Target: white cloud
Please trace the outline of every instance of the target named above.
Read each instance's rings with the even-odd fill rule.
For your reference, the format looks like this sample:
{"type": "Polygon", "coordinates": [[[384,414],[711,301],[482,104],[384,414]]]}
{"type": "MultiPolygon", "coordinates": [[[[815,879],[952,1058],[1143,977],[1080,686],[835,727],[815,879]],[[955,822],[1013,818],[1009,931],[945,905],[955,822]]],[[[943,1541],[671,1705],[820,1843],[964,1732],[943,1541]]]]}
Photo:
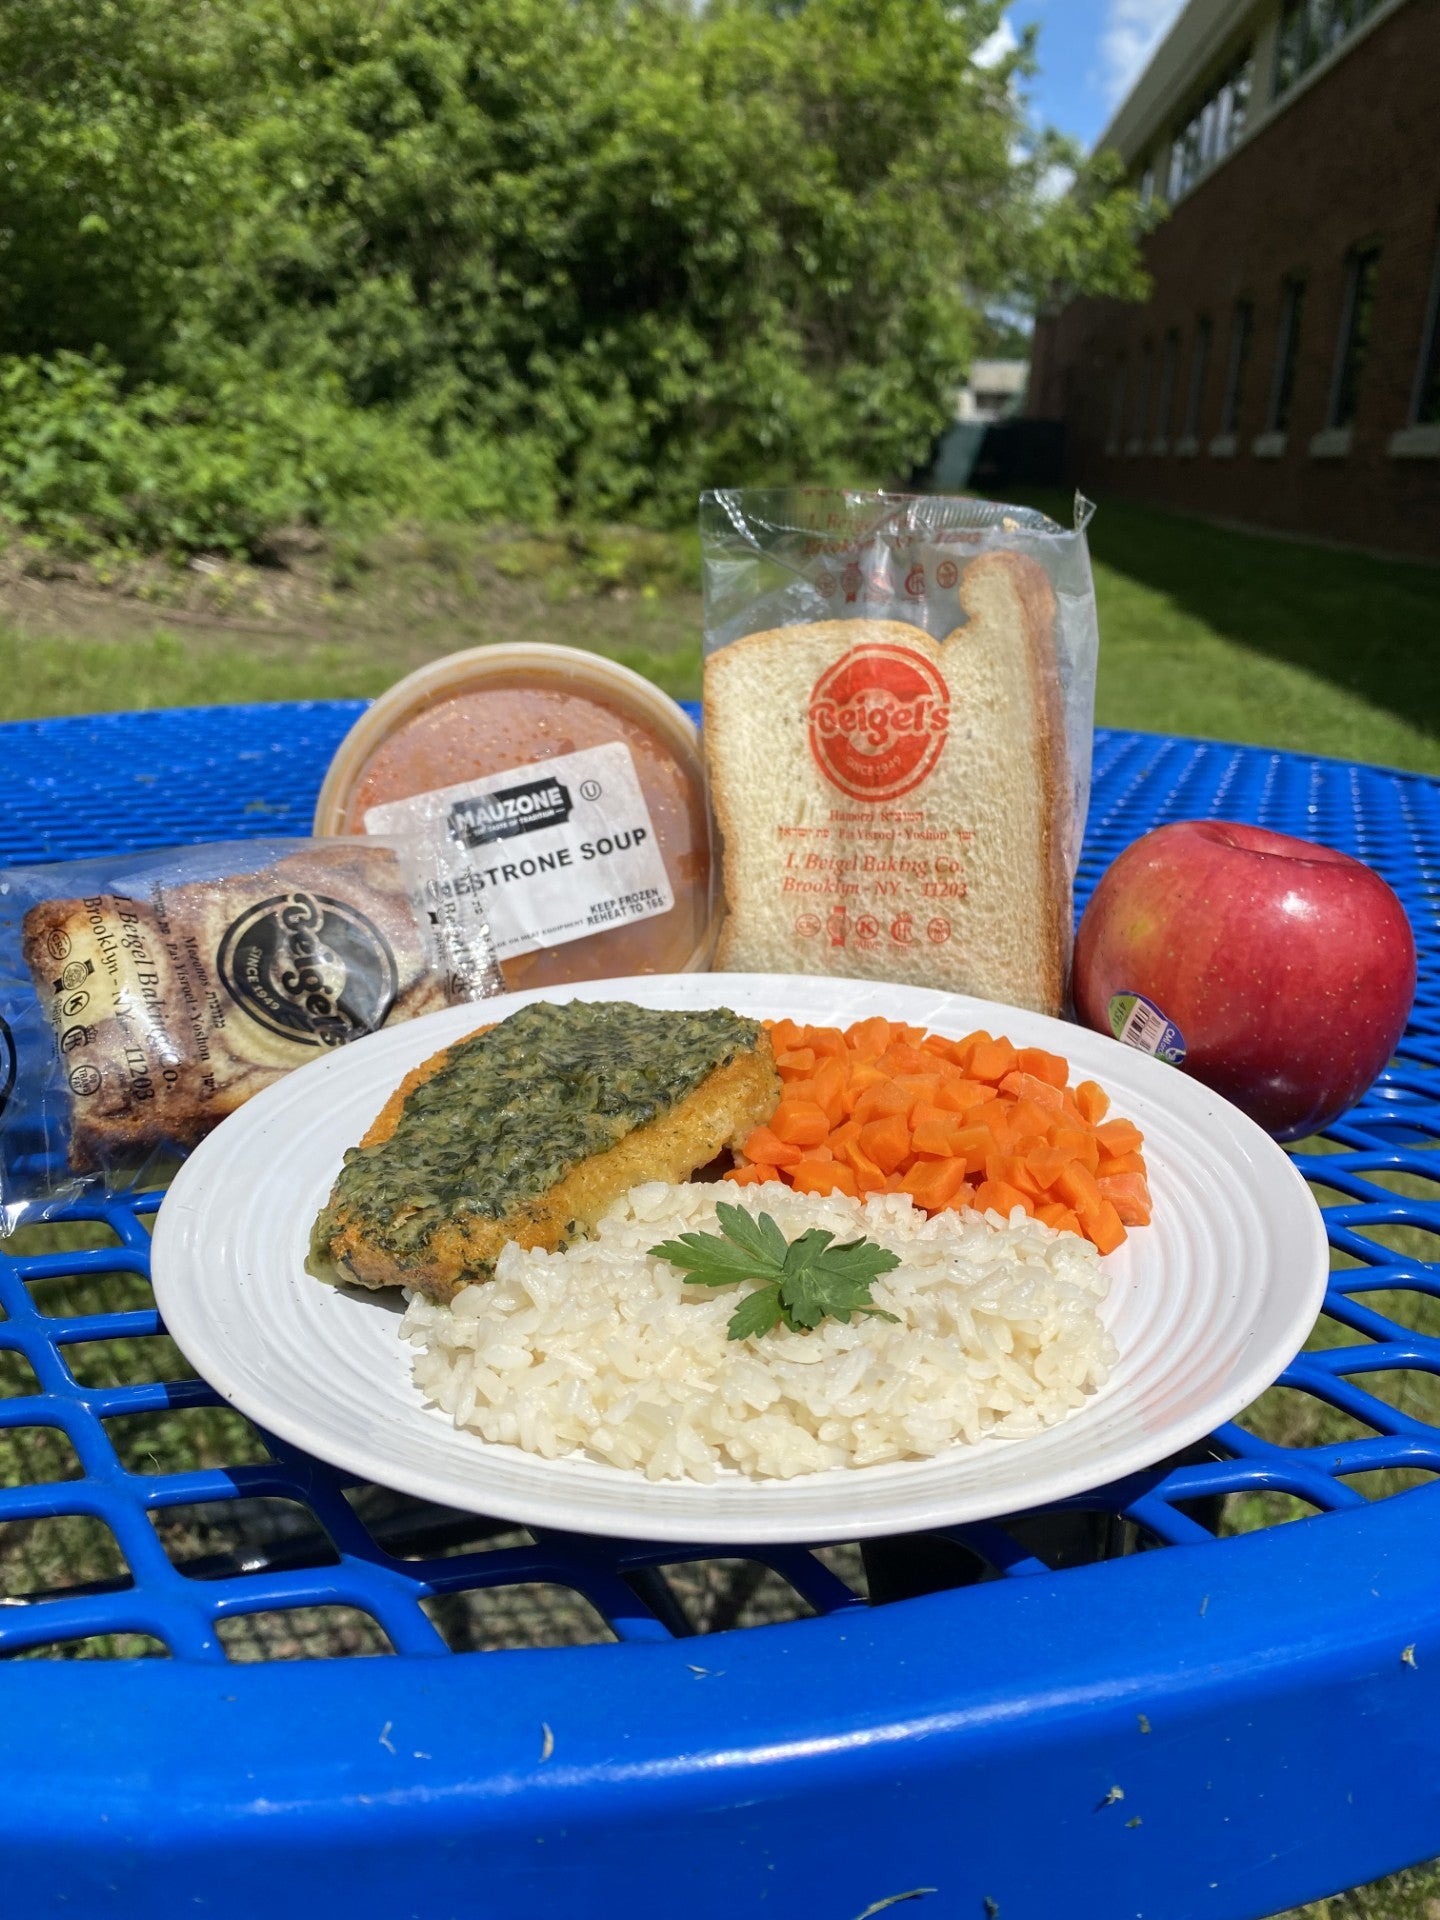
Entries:
{"type": "Polygon", "coordinates": [[[1103,83],[1111,106],[1117,105],[1140,76],[1152,55],[1184,6],[1186,0],[1108,0],[1106,23],[1101,40],[1100,50],[1104,66],[1103,83]]]}
{"type": "Polygon", "coordinates": [[[1019,39],[1008,16],[1002,18],[999,25],[976,49],[972,57],[975,63],[982,67],[996,66],[1019,47],[1019,39]]]}

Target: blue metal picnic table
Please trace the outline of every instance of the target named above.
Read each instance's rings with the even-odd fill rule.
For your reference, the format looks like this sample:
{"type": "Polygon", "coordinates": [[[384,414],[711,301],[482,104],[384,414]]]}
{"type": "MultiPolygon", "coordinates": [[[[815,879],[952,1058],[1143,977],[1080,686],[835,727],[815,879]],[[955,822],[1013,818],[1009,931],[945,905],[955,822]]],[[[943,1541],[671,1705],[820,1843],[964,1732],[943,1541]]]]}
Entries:
{"type": "MultiPolygon", "coordinates": [[[[1253,821],[1355,851],[1383,871],[1408,905],[1422,952],[1419,998],[1400,1060],[1301,1168],[1327,1189],[1326,1223],[1338,1254],[1322,1344],[1291,1365],[1283,1386],[1329,1408],[1331,1443],[1279,1446],[1232,1423],[1193,1459],[1070,1503],[1071,1519],[1005,1521],[876,1553],[869,1603],[827,1558],[801,1548],[736,1551],[788,1584],[806,1618],[697,1636],[659,1569],[719,1559],[713,1550],[481,1531],[466,1517],[371,1503],[343,1476],[271,1439],[268,1459],[167,1471],[116,1440],[127,1419],[220,1404],[203,1382],[150,1376],[122,1384],[78,1358],[160,1333],[154,1310],[139,1303],[156,1197],[79,1206],[111,1243],[91,1252],[0,1253],[0,1345],[33,1367],[35,1388],[0,1401],[0,1426],[59,1429],[75,1451],[71,1478],[0,1487],[0,1534],[76,1515],[109,1530],[124,1566],[119,1576],[0,1598],[0,1774],[6,1915],[345,1914],[423,1920],[608,1920],[654,1910],[702,1919],[860,1920],[898,1903],[937,1920],[1248,1920],[1440,1852],[1440,1495],[1432,1484],[1373,1500],[1363,1490],[1380,1470],[1440,1471],[1440,1432],[1405,1404],[1408,1375],[1440,1372],[1440,1340],[1416,1329],[1440,1288],[1440,1269],[1391,1248],[1392,1227],[1440,1230],[1440,1206],[1393,1191],[1393,1175],[1427,1176],[1440,1128],[1436,1081],[1440,786],[1416,776],[1215,743],[1100,731],[1080,897],[1121,845],[1162,820],[1207,815],[1253,821]],[[540,1583],[578,1592],[609,1628],[605,1643],[454,1654],[431,1616],[444,1597],[540,1583]],[[238,1664],[226,1656],[227,1628],[262,1615],[339,1605],[365,1615],[394,1650],[384,1656],[238,1664]],[[178,1565],[156,1520],[182,1507],[248,1516],[278,1500],[299,1522],[252,1551],[178,1565]],[[1221,1495],[1292,1495],[1313,1517],[1234,1535],[1219,1523],[1221,1495]],[[60,1642],[148,1634],[170,1659],[40,1659],[60,1642]],[[117,1310],[65,1311],[63,1288],[129,1275],[117,1310]]],[[[358,707],[321,703],[43,721],[0,728],[0,858],[11,863],[152,845],[306,832],[319,775],[358,707]]]]}

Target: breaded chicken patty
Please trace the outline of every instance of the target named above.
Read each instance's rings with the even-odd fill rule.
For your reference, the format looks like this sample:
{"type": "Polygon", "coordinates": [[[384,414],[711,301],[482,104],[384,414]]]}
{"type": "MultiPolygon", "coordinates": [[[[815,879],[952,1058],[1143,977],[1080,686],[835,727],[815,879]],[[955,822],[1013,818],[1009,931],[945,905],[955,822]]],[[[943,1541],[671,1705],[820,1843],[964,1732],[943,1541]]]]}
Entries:
{"type": "Polygon", "coordinates": [[[683,1181],[774,1113],[780,1089],[768,1036],[759,1024],[724,1010],[656,1011],[621,1002],[536,1003],[436,1054],[407,1076],[345,1163],[312,1235],[309,1269],[319,1277],[377,1287],[403,1284],[446,1303],[466,1284],[489,1277],[506,1242],[554,1250],[585,1234],[615,1199],[643,1180],[683,1181]]]}

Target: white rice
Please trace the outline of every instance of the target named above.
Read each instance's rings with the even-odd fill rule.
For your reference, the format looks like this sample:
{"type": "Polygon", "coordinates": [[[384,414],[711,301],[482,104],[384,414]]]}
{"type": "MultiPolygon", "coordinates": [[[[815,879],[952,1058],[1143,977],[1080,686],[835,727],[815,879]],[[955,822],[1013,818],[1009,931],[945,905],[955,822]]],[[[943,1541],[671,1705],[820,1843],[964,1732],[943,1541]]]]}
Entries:
{"type": "Polygon", "coordinates": [[[650,1478],[713,1481],[725,1469],[771,1478],[931,1456],[958,1442],[1036,1433],[1080,1406],[1105,1381],[1117,1355],[1096,1310],[1108,1284],[1093,1246],[1023,1215],[925,1214],[902,1195],[808,1197],[777,1183],[749,1187],[653,1182],[637,1186],[607,1213],[592,1238],[557,1254],[504,1247],[492,1282],[466,1287],[447,1309],[413,1294],[399,1332],[417,1347],[413,1377],[425,1396],[462,1428],[552,1459],[580,1452],[650,1478]],[[811,1226],[829,1227],[841,1241],[864,1235],[899,1255],[903,1264],[874,1283],[871,1298],[900,1324],[865,1316],[730,1342],[726,1326],[746,1288],[696,1286],[648,1249],[687,1230],[714,1231],[717,1199],[771,1214],[789,1241],[811,1226]]]}

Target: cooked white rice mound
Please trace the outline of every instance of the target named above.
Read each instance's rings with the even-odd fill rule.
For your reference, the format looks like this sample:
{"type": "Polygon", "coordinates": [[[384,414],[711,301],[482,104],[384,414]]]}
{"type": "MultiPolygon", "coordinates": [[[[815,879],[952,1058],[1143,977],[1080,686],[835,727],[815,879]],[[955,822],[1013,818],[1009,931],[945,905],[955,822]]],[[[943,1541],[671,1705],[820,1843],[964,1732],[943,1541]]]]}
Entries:
{"type": "Polygon", "coordinates": [[[958,1441],[1031,1434],[1063,1418],[1106,1380],[1116,1350],[1096,1311],[1108,1283],[1093,1246],[1022,1215],[926,1214],[902,1195],[808,1197],[777,1183],[749,1186],[652,1182],[635,1187],[606,1214],[592,1238],[557,1254],[505,1246],[493,1281],[465,1288],[448,1308],[413,1294],[399,1331],[415,1345],[414,1381],[459,1427],[552,1459],[582,1450],[589,1456],[660,1479],[714,1480],[724,1468],[771,1478],[934,1455],[958,1441]],[[745,1289],[695,1286],[648,1248],[690,1230],[715,1231],[717,1199],[771,1214],[789,1241],[811,1226],[831,1228],[840,1241],[866,1236],[899,1255],[903,1264],[874,1283],[871,1298],[900,1324],[865,1316],[731,1342],[726,1327],[745,1289]]]}

